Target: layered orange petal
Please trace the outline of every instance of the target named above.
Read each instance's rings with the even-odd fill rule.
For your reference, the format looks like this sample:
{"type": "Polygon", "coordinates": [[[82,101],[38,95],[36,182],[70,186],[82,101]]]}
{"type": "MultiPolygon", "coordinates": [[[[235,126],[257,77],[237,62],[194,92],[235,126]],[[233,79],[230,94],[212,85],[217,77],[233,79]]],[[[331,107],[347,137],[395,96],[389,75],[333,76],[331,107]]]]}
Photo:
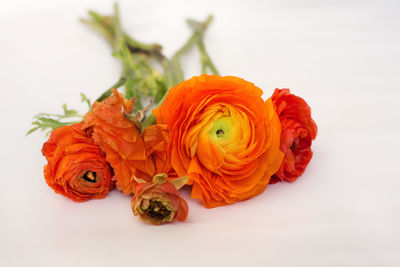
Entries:
{"type": "Polygon", "coordinates": [[[83,125],[83,129],[88,132],[104,152],[107,160],[113,168],[115,174],[113,178],[116,182],[117,188],[125,194],[129,195],[134,193],[137,184],[135,177],[149,182],[156,173],[167,172],[170,168],[169,161],[165,150],[168,143],[168,128],[164,125],[154,125],[149,127],[141,134],[136,125],[131,121],[127,117],[134,108],[134,102],[126,99],[114,89],[112,95],[102,102],[94,102],[91,112],[85,115],[83,125]]]}
{"type": "Polygon", "coordinates": [[[43,145],[42,152],[49,163],[44,167],[44,174],[47,184],[56,192],[70,198],[75,201],[83,201],[94,198],[104,198],[109,191],[113,189],[114,184],[111,180],[112,174],[112,170],[106,160],[104,154],[88,135],[81,130],[81,123],[70,126],[66,126],[55,129],[52,133],[48,141],[43,145]]]}
{"type": "Polygon", "coordinates": [[[253,84],[236,77],[224,77],[209,75],[203,75],[188,80],[171,89],[164,102],[158,109],[153,110],[158,122],[168,125],[170,133],[170,142],[171,164],[179,176],[189,175],[189,183],[193,184],[192,197],[201,199],[204,205],[209,208],[228,204],[254,197],[263,191],[266,187],[272,174],[278,170],[283,156],[279,149],[281,126],[271,100],[264,102],[261,97],[263,92],[253,84]]]}
{"type": "Polygon", "coordinates": [[[136,185],[135,176],[144,180],[150,180],[154,171],[154,164],[148,160],[145,148],[145,144],[138,129],[124,114],[128,114],[133,110],[133,105],[132,101],[127,100],[114,89],[112,95],[102,102],[95,102],[92,107],[91,111],[84,116],[83,129],[90,133],[93,139],[100,147],[104,151],[107,160],[113,168],[115,174],[113,178],[116,182],[117,188],[125,194],[129,195],[133,193],[136,185]]]}

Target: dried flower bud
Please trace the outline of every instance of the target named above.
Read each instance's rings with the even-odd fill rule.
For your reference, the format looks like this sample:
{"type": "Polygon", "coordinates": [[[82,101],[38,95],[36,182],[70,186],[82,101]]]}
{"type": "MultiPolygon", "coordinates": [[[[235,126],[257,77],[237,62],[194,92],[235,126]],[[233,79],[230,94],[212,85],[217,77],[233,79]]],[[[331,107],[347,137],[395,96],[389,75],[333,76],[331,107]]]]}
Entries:
{"type": "Polygon", "coordinates": [[[158,225],[171,222],[176,218],[180,221],[184,221],[186,219],[188,212],[188,206],[185,200],[179,196],[178,190],[188,181],[186,176],[171,181],[167,181],[167,174],[158,174],[153,177],[153,183],[148,183],[139,179],[135,181],[139,183],[136,188],[134,197],[132,199],[131,206],[135,215],[140,217],[144,221],[148,223],[158,225]]]}

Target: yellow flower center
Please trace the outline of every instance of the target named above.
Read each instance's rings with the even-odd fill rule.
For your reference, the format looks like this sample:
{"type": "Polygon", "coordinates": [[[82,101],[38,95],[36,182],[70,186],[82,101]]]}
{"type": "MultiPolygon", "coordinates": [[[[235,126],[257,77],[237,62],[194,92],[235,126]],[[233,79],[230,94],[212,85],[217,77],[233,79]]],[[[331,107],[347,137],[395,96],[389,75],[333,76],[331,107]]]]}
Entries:
{"type": "Polygon", "coordinates": [[[97,181],[97,177],[96,172],[88,171],[87,172],[86,171],[82,177],[84,180],[89,182],[94,183],[97,181]]]}
{"type": "Polygon", "coordinates": [[[197,120],[197,124],[189,129],[186,139],[186,147],[187,153],[193,157],[196,155],[205,167],[211,171],[216,172],[225,163],[230,163],[235,164],[243,161],[243,156],[251,146],[253,136],[254,128],[253,124],[249,117],[248,110],[241,109],[228,104],[214,104],[207,107],[197,120]]]}
{"type": "Polygon", "coordinates": [[[226,140],[230,140],[232,128],[234,123],[230,117],[226,116],[222,116],[214,121],[210,121],[209,125],[205,127],[211,126],[211,130],[209,132],[210,137],[215,141],[213,142],[221,142],[221,139],[226,140]]]}

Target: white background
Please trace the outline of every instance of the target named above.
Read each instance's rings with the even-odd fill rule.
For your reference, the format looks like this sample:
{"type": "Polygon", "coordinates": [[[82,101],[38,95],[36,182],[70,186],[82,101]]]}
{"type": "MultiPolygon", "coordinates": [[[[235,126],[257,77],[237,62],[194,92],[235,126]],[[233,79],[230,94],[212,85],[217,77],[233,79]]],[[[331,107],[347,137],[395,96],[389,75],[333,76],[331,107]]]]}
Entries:
{"type": "MultiPolygon", "coordinates": [[[[277,88],[290,88],[309,103],[319,128],[317,139],[313,145],[314,157],[304,175],[293,184],[283,183],[269,186],[263,194],[251,200],[224,207],[208,210],[189,198],[189,192],[183,192],[191,208],[187,221],[158,227],[142,224],[130,211],[129,198],[114,190],[106,199],[77,203],[54,193],[45,183],[42,172],[45,162],[40,150],[45,138],[41,132],[25,137],[33,115],[42,112],[59,112],[63,103],[84,111],[86,107],[80,101],[79,92],[85,92],[92,100],[118,79],[121,64],[110,55],[112,50],[101,37],[77,20],[90,8],[106,14],[112,12],[112,1],[0,1],[0,116],[1,121],[0,162],[0,266],[274,266],[400,266],[400,180],[399,169],[400,113],[399,109],[400,95],[400,1],[317,0],[295,1],[120,1],[123,27],[136,38],[145,42],[160,42],[169,56],[188,38],[190,31],[183,21],[188,17],[203,19],[211,12],[216,17],[206,36],[206,45],[222,75],[235,75],[253,82],[264,90],[266,98],[277,88]]],[[[187,78],[200,72],[198,53],[192,52],[183,60],[187,78]]]]}

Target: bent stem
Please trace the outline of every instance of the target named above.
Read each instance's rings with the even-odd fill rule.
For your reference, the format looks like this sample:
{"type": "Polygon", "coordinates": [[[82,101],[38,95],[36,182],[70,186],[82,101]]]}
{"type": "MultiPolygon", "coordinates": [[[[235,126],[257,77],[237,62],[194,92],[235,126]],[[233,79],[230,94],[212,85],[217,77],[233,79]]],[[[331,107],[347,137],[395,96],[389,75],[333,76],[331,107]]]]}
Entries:
{"type": "Polygon", "coordinates": [[[207,51],[206,50],[204,42],[204,32],[205,30],[211,22],[213,18],[211,15],[210,15],[205,22],[202,23],[191,19],[187,20],[188,25],[196,32],[198,33],[198,37],[196,40],[196,44],[199,50],[201,56],[202,72],[203,74],[207,74],[207,70],[208,68],[211,72],[211,73],[215,75],[219,75],[219,72],[212,61],[207,51]]]}
{"type": "Polygon", "coordinates": [[[140,99],[139,84],[143,85],[145,80],[147,79],[148,69],[152,69],[149,62],[148,57],[153,57],[160,62],[165,58],[161,51],[162,47],[157,44],[145,44],[136,40],[124,32],[121,25],[118,5],[114,4],[114,14],[112,17],[108,16],[103,16],[93,11],[89,11],[90,20],[81,19],[81,21],[99,32],[110,44],[113,49],[113,55],[119,59],[123,63],[123,68],[119,80],[99,96],[97,101],[102,101],[111,95],[111,89],[120,87],[125,85],[125,97],[127,98],[136,97],[138,100],[135,109],[142,109],[142,105],[140,99]]]}
{"type": "MultiPolygon", "coordinates": [[[[168,89],[157,104],[155,108],[159,107],[163,102],[168,92],[171,88],[184,80],[184,74],[181,65],[181,57],[185,54],[195,45],[197,45],[201,55],[202,68],[202,72],[206,73],[207,66],[214,75],[219,75],[219,73],[212,61],[206,50],[204,42],[204,34],[209,25],[212,21],[213,18],[210,14],[204,22],[198,22],[194,20],[189,19],[187,22],[193,31],[192,35],[190,37],[180,49],[172,56],[171,60],[165,59],[163,63],[164,70],[164,74],[166,78],[167,82],[167,87],[168,89]]],[[[151,113],[144,121],[142,124],[144,129],[147,127],[156,123],[155,115],[151,113]]]]}
{"type": "MultiPolygon", "coordinates": [[[[99,32],[109,42],[113,49],[113,55],[122,62],[123,68],[119,80],[104,92],[100,96],[96,101],[102,101],[111,95],[111,90],[125,85],[125,98],[137,97],[137,103],[133,112],[135,112],[142,109],[141,96],[143,94],[153,98],[153,103],[158,107],[162,104],[168,92],[168,90],[184,80],[184,75],[181,64],[181,59],[193,46],[197,46],[201,55],[201,61],[203,73],[208,69],[214,74],[219,74],[216,68],[207,52],[203,41],[205,32],[212,20],[212,16],[208,16],[204,22],[199,22],[192,20],[188,20],[188,24],[192,27],[193,32],[189,38],[179,50],[169,59],[163,55],[161,46],[157,44],[145,44],[136,40],[123,31],[120,20],[118,5],[115,3],[113,16],[104,16],[92,11],[89,12],[90,20],[80,20],[99,32]],[[150,58],[155,59],[161,66],[164,73],[160,74],[150,63],[150,58]]],[[[150,114],[143,122],[143,129],[151,125],[156,123],[154,115],[150,114]]]]}
{"type": "Polygon", "coordinates": [[[203,41],[204,32],[205,32],[211,22],[213,18],[210,14],[204,22],[199,22],[189,19],[187,22],[191,27],[193,31],[192,35],[190,37],[186,42],[172,57],[170,61],[170,65],[171,65],[175,74],[174,80],[169,88],[170,88],[183,81],[184,79],[184,74],[181,65],[181,57],[185,54],[196,44],[202,43],[202,48],[200,52],[202,53],[202,58],[204,57],[205,61],[203,62],[210,61],[213,66],[210,58],[205,50],[205,47],[203,41]]]}
{"type": "Polygon", "coordinates": [[[101,102],[103,101],[111,95],[112,91],[112,89],[116,89],[122,86],[126,83],[129,73],[129,68],[125,65],[124,64],[124,68],[118,81],[118,82],[113,85],[99,96],[96,100],[96,101],[101,102]]]}
{"type": "Polygon", "coordinates": [[[215,66],[206,50],[204,43],[205,42],[201,39],[200,39],[197,44],[199,50],[201,55],[202,71],[203,75],[207,73],[207,69],[208,67],[212,74],[216,75],[220,75],[219,72],[215,66]]]}

